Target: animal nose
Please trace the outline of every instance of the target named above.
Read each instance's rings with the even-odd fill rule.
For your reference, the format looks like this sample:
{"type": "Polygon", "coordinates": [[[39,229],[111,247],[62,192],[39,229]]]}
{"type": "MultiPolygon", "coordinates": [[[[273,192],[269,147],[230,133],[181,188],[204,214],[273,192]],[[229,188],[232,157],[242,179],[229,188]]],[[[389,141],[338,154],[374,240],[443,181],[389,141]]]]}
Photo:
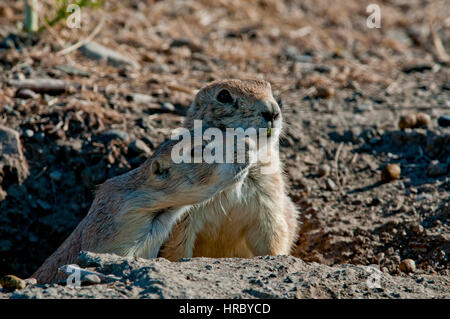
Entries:
{"type": "Polygon", "coordinates": [[[262,115],[264,119],[268,122],[273,122],[273,120],[274,120],[279,116],[279,112],[272,112],[264,111],[266,112],[262,112],[262,115]]]}

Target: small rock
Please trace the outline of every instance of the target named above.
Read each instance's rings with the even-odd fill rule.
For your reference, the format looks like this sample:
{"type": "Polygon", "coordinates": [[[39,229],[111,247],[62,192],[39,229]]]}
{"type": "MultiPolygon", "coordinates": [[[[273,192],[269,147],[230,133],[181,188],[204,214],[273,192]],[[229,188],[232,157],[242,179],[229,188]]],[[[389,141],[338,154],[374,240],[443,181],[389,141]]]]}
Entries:
{"type": "Polygon", "coordinates": [[[34,133],[34,131],[30,129],[26,129],[28,130],[25,130],[24,135],[28,138],[29,138],[33,137],[34,133]]]}
{"type": "Polygon", "coordinates": [[[33,91],[29,89],[20,89],[16,92],[15,96],[16,98],[29,99],[34,99],[38,97],[38,94],[37,94],[33,91]]]}
{"type": "Polygon", "coordinates": [[[26,286],[26,282],[22,279],[13,275],[6,275],[0,279],[0,285],[5,289],[11,292],[17,289],[24,289],[26,286]]]}
{"type": "Polygon", "coordinates": [[[421,112],[419,112],[415,114],[416,116],[416,126],[414,126],[418,128],[421,127],[425,127],[430,125],[431,120],[429,115],[425,113],[421,112]]]}
{"type": "Polygon", "coordinates": [[[88,274],[84,276],[83,276],[81,284],[84,285],[91,285],[100,284],[101,282],[101,278],[98,276],[94,274],[88,274]]]}
{"type": "Polygon", "coordinates": [[[103,60],[107,61],[107,63],[116,67],[122,67],[128,65],[138,68],[139,64],[135,61],[119,53],[100,44],[96,42],[88,42],[81,47],[80,50],[84,55],[91,59],[99,60],[103,60]]]}
{"type": "Polygon", "coordinates": [[[449,127],[450,125],[450,115],[443,115],[438,118],[438,122],[439,126],[444,127],[449,127]]]}
{"type": "Polygon", "coordinates": [[[355,111],[359,113],[362,113],[368,111],[373,111],[373,106],[370,104],[361,104],[357,106],[356,107],[355,111]]]}
{"type": "Polygon", "coordinates": [[[433,195],[426,193],[422,193],[418,195],[417,194],[416,199],[417,201],[430,200],[434,199],[433,198],[433,195]]]}
{"type": "Polygon", "coordinates": [[[303,63],[312,63],[313,59],[311,55],[302,55],[295,46],[286,46],[283,50],[283,54],[287,59],[298,62],[303,63]]]}
{"type": "Polygon", "coordinates": [[[134,142],[130,143],[129,148],[130,151],[136,154],[147,154],[147,155],[151,153],[151,151],[149,147],[143,141],[138,139],[139,140],[133,141],[134,142]]]}
{"type": "Polygon", "coordinates": [[[428,168],[428,176],[432,177],[436,177],[444,175],[447,173],[447,164],[433,161],[428,168]]]}
{"type": "Polygon", "coordinates": [[[412,113],[409,114],[404,116],[401,116],[399,121],[398,125],[401,130],[403,130],[407,128],[413,128],[416,126],[417,122],[416,114],[412,113]]]}
{"type": "Polygon", "coordinates": [[[153,63],[151,64],[150,64],[149,68],[152,72],[157,73],[170,73],[170,69],[168,65],[163,63],[153,63]]]}
{"type": "Polygon", "coordinates": [[[331,170],[329,165],[325,164],[321,164],[323,165],[320,165],[318,169],[318,173],[321,177],[326,176],[328,176],[329,175],[331,170]]]}
{"type": "Polygon", "coordinates": [[[323,98],[327,99],[333,96],[334,94],[334,89],[331,87],[317,87],[316,90],[316,96],[319,98],[323,98]]]}
{"type": "Polygon", "coordinates": [[[399,165],[397,164],[389,164],[382,170],[381,175],[381,179],[384,183],[385,182],[400,178],[401,173],[401,169],[399,165]]]}
{"type": "Polygon", "coordinates": [[[427,114],[422,112],[418,112],[416,113],[411,113],[400,117],[399,124],[399,128],[403,130],[407,128],[420,128],[429,126],[431,122],[430,116],[427,114]]]}
{"type": "Polygon", "coordinates": [[[162,105],[162,108],[163,110],[172,112],[175,111],[175,107],[172,103],[168,102],[164,102],[162,105]]]}
{"type": "Polygon", "coordinates": [[[140,93],[133,93],[128,96],[127,95],[127,100],[140,104],[143,104],[152,103],[154,100],[153,96],[140,93]]]}
{"type": "Polygon", "coordinates": [[[54,171],[49,174],[49,175],[52,180],[56,181],[60,181],[62,178],[62,172],[60,171],[54,171]]]}
{"type": "Polygon", "coordinates": [[[328,178],[326,180],[326,185],[328,190],[333,191],[337,189],[337,185],[336,184],[332,179],[328,178]]]}
{"type": "Polygon", "coordinates": [[[411,273],[415,272],[416,268],[416,266],[414,260],[410,259],[404,259],[399,265],[400,272],[401,271],[405,273],[411,273]]]}

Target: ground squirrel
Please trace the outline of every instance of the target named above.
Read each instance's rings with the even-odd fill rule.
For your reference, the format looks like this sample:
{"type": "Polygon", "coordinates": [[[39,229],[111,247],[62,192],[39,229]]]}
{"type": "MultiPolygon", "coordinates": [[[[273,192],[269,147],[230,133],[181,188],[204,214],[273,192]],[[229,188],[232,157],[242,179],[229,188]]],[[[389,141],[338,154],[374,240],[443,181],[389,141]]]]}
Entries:
{"type": "MultiPolygon", "coordinates": [[[[58,273],[58,268],[64,265],[74,263],[80,250],[96,252],[113,253],[123,256],[133,256],[145,258],[151,258],[156,257],[161,246],[169,234],[173,224],[191,205],[207,200],[245,176],[249,164],[241,163],[208,164],[204,163],[183,163],[175,164],[171,158],[171,151],[178,141],[168,140],[161,144],[150,158],[139,167],[122,175],[109,179],[99,187],[92,205],[88,213],[73,232],[63,243],[43,264],[31,277],[36,279],[41,283],[58,281],[63,279],[64,275],[58,273]]],[[[192,153],[196,147],[205,147],[193,145],[192,153]]]]}
{"type": "Polygon", "coordinates": [[[225,80],[211,83],[197,93],[188,111],[184,126],[189,129],[194,128],[194,120],[202,120],[203,127],[216,127],[223,131],[227,128],[267,128],[269,133],[268,162],[264,163],[259,161],[251,166],[245,179],[217,195],[209,201],[193,206],[174,227],[170,236],[160,251],[161,256],[173,261],[185,257],[250,257],[260,255],[277,255],[290,253],[297,239],[298,230],[297,209],[286,193],[277,145],[282,126],[282,117],[280,108],[273,96],[270,83],[262,80],[225,80]],[[261,170],[268,166],[275,168],[266,173],[261,170]]]}

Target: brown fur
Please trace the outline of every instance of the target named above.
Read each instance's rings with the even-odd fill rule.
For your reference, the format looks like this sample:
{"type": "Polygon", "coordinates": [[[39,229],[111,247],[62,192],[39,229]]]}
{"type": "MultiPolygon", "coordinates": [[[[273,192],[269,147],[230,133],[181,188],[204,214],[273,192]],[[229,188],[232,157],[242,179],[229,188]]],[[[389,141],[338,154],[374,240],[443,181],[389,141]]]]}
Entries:
{"type": "MultiPolygon", "coordinates": [[[[248,257],[260,255],[269,255],[290,254],[298,235],[297,209],[286,193],[278,150],[271,147],[269,164],[258,162],[251,167],[245,180],[214,196],[211,200],[192,207],[174,227],[168,239],[161,250],[160,255],[170,260],[177,260],[183,257],[248,257]],[[262,174],[260,170],[267,165],[272,165],[277,168],[271,174],[262,174]]],[[[274,122],[270,124],[262,117],[263,112],[282,113],[272,95],[270,83],[260,80],[226,80],[212,83],[199,91],[187,114],[185,127],[192,129],[194,120],[202,120],[203,127],[232,128],[266,128],[271,125],[281,130],[281,113],[274,122]],[[222,89],[227,89],[238,103],[226,105],[217,101],[216,96],[222,89]]],[[[271,145],[275,145],[279,137],[275,135],[270,138],[271,145]]]]}
{"type": "Polygon", "coordinates": [[[64,278],[58,272],[58,268],[64,265],[74,263],[80,250],[113,253],[124,256],[133,256],[147,258],[157,257],[158,252],[176,220],[180,217],[189,206],[206,200],[239,180],[248,164],[208,164],[204,163],[194,164],[184,163],[176,164],[171,161],[171,150],[176,141],[167,141],[158,147],[154,154],[141,166],[125,174],[112,178],[100,186],[93,203],[87,215],[73,232],[64,242],[44,263],[32,276],[41,283],[58,281],[64,278]],[[168,173],[160,174],[160,169],[168,173]]]}

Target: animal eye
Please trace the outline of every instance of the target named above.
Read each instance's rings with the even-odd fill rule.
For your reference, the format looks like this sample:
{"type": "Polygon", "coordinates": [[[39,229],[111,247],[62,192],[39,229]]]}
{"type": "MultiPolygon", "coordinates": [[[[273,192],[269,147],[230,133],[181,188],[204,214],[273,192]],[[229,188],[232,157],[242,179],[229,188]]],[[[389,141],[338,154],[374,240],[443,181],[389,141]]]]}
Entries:
{"type": "Polygon", "coordinates": [[[219,92],[216,98],[218,102],[223,103],[233,103],[233,99],[229,91],[224,89],[219,92]]]}

